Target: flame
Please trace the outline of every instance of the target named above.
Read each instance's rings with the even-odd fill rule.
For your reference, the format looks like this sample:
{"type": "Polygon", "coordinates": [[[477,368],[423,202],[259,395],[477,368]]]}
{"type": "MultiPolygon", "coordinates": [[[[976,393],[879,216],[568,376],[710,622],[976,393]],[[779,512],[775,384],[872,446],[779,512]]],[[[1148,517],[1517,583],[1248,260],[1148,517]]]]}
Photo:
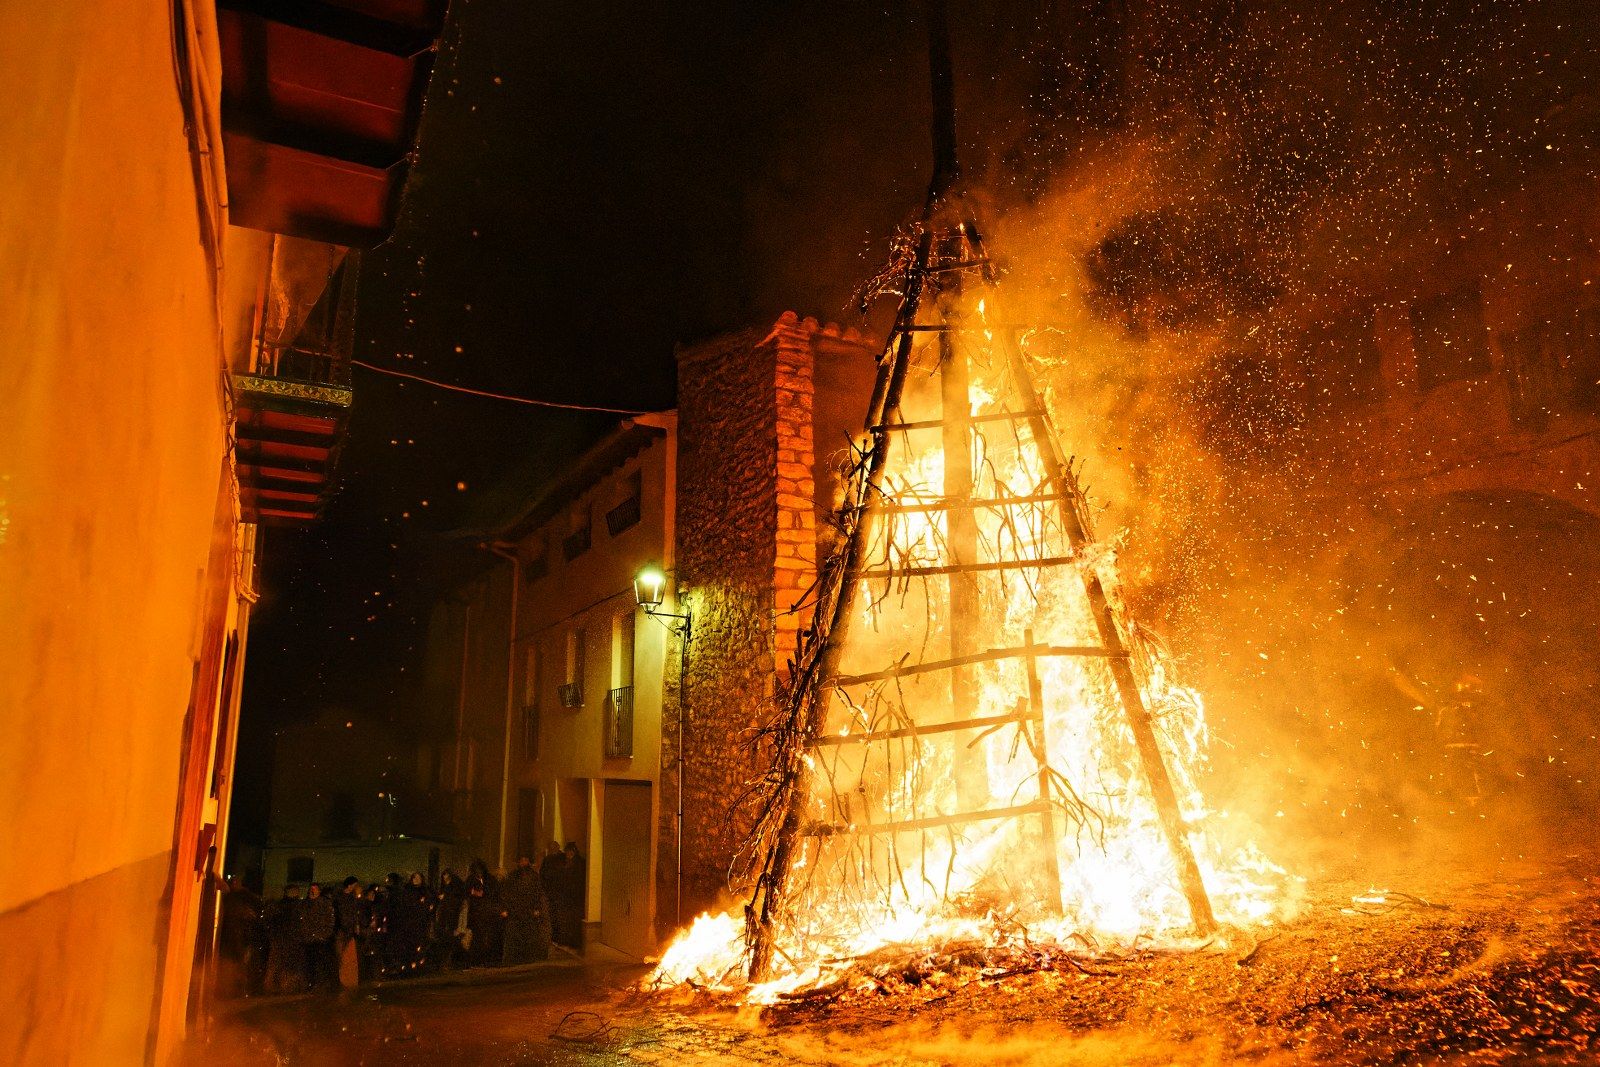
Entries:
{"type": "Polygon", "coordinates": [[[696,918],[686,931],[677,937],[662,956],[652,976],[656,983],[673,986],[689,984],[716,987],[723,985],[733,973],[742,969],[745,954],[743,922],[733,912],[719,914],[705,913],[696,918]]]}
{"type": "MultiPolygon", "coordinates": [[[[744,919],[735,913],[703,915],[671,945],[652,978],[658,986],[688,983],[733,991],[756,1003],[829,981],[850,961],[885,948],[963,942],[1000,946],[1013,939],[1110,950],[1157,939],[1177,946],[1193,942],[1192,919],[1125,714],[1103,661],[1080,656],[1001,659],[975,666],[975,707],[956,708],[949,672],[938,671],[836,692],[828,743],[811,754],[816,783],[807,815],[824,831],[805,838],[773,980],[753,987],[744,980],[744,919]],[[1026,814],[912,831],[866,832],[867,826],[973,810],[957,781],[982,783],[981,811],[1025,809],[1026,814]],[[859,736],[892,725],[937,723],[964,716],[1006,718],[1001,726],[863,743],[859,736]],[[1042,695],[1042,739],[1026,721],[1031,667],[1042,695]],[[1045,795],[1055,802],[1047,824],[1036,804],[1045,795]],[[1055,777],[1040,775],[1039,745],[1055,777]]],[[[1146,705],[1154,721],[1193,850],[1218,920],[1226,927],[1254,927],[1291,911],[1294,880],[1244,837],[1241,820],[1209,808],[1201,789],[1210,741],[1201,694],[1176,682],[1164,651],[1142,631],[1129,627],[1146,705]]],[[[1036,644],[1082,647],[1100,644],[1081,575],[1062,567],[983,574],[979,584],[984,647],[1036,644]]],[[[868,673],[894,662],[940,659],[950,638],[949,600],[929,581],[879,581],[865,586],[841,668],[844,675],[868,673]]],[[[1022,420],[983,423],[972,456],[973,498],[1037,497],[1047,483],[1041,454],[1022,420]]],[[[982,558],[1059,558],[1067,551],[1054,505],[974,509],[982,558]]],[[[944,562],[949,511],[930,509],[887,512],[867,555],[873,566],[911,567],[944,562]]],[[[938,431],[906,431],[889,462],[885,491],[901,504],[942,499],[945,462],[938,431]]],[[[973,414],[1020,409],[1004,361],[993,352],[987,302],[977,303],[982,328],[967,338],[973,414]]],[[[1078,553],[1070,566],[1093,570],[1118,614],[1122,608],[1115,549],[1099,542],[1078,553]]],[[[937,376],[915,372],[901,409],[908,422],[938,417],[937,376]]]]}

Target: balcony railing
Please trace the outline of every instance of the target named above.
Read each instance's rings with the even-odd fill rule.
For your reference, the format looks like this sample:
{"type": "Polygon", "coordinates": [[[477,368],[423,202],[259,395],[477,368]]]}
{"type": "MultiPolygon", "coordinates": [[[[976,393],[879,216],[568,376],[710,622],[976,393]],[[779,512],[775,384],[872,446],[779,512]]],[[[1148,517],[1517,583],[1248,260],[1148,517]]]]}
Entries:
{"type": "Polygon", "coordinates": [[[348,360],[335,353],[288,345],[276,345],[263,341],[258,356],[256,376],[317,385],[348,387],[351,382],[351,366],[348,360]]]}
{"type": "Polygon", "coordinates": [[[609,758],[632,758],[634,749],[633,728],[633,686],[611,689],[607,695],[605,710],[605,755],[609,758]]]}

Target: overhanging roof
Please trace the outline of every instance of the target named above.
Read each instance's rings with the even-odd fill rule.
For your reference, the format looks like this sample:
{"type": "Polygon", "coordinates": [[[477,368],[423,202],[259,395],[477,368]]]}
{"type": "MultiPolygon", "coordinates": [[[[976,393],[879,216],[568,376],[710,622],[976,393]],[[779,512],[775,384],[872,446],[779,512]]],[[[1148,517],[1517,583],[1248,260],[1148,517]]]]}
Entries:
{"type": "Polygon", "coordinates": [[[237,225],[343,245],[370,247],[386,239],[393,228],[445,12],[445,0],[219,0],[218,21],[223,73],[223,126],[231,221],[237,225]]]}

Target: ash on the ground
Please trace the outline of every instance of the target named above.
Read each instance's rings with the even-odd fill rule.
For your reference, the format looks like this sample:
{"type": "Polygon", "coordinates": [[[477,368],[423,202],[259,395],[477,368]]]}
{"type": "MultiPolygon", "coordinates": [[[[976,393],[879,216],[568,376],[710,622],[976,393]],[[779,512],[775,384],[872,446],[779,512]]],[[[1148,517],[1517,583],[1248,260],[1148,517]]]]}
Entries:
{"type": "Polygon", "coordinates": [[[689,1008],[639,1002],[620,1008],[600,1045],[622,1062],[660,1063],[750,1061],[875,1065],[919,1063],[1318,1063],[1600,1063],[1600,895],[1591,856],[1571,856],[1550,863],[1505,863],[1486,874],[1452,876],[1418,867],[1418,885],[1373,886],[1359,880],[1321,881],[1298,920],[1188,953],[1146,951],[1035,969],[976,954],[933,961],[913,956],[853,970],[844,986],[759,1011],[722,1008],[709,999],[689,1008]]]}

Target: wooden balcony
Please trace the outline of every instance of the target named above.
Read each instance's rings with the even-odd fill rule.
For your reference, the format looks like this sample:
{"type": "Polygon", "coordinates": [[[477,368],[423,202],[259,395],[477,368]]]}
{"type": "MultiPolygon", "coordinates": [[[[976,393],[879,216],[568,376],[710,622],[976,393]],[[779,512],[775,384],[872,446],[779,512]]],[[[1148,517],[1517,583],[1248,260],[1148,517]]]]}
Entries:
{"type": "Polygon", "coordinates": [[[266,525],[301,526],[315,519],[323,504],[353,395],[348,384],[337,381],[332,361],[309,358],[315,354],[284,351],[278,358],[267,362],[256,374],[234,376],[236,411],[236,459],[244,521],[266,525]],[[306,369],[321,367],[330,373],[306,369]]]}

